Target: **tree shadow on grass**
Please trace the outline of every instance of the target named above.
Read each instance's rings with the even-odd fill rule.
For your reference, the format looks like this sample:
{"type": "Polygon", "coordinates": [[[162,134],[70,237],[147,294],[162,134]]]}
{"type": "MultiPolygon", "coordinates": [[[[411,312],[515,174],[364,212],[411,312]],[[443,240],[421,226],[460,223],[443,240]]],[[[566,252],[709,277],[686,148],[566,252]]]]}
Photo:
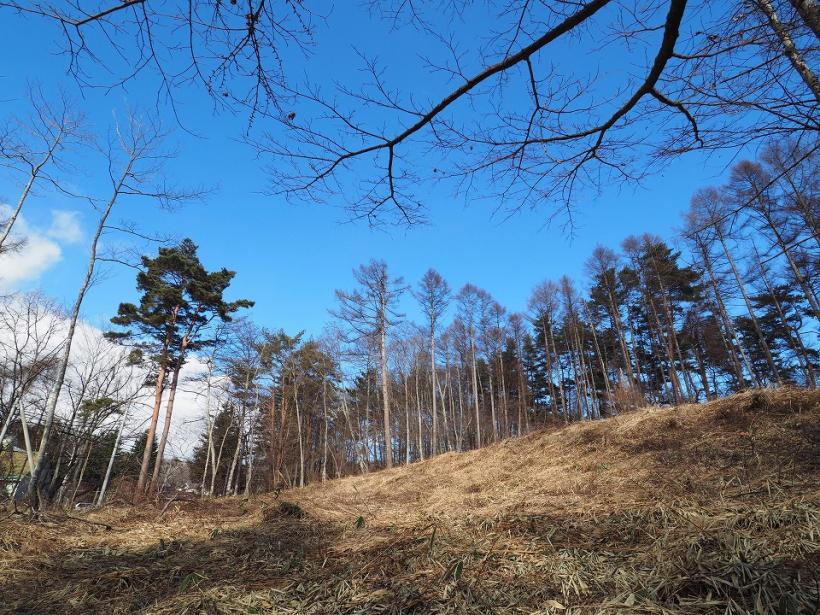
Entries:
{"type": "Polygon", "coordinates": [[[319,557],[325,544],[339,531],[309,518],[278,514],[253,527],[221,532],[214,529],[209,540],[201,541],[158,536],[150,547],[131,548],[126,544],[112,548],[106,546],[83,549],[75,549],[54,553],[43,566],[11,582],[0,581],[0,613],[124,613],[149,611],[180,595],[194,595],[211,587],[232,586],[245,589],[286,587],[298,580],[307,561],[319,557]]]}
{"type": "Polygon", "coordinates": [[[551,612],[556,604],[594,613],[601,604],[620,605],[616,612],[703,612],[686,607],[711,600],[715,609],[731,600],[753,610],[761,594],[764,607],[780,608],[780,601],[794,612],[816,601],[816,593],[807,573],[808,561],[795,561],[791,552],[776,553],[781,539],[773,530],[791,535],[807,534],[805,510],[772,510],[772,518],[759,516],[754,509],[731,522],[720,512],[713,523],[697,516],[700,530],[693,532],[686,520],[692,511],[676,512],[660,508],[585,515],[512,515],[486,523],[447,525],[416,527],[346,527],[277,510],[252,527],[213,533],[209,540],[159,540],[151,546],[77,549],[56,553],[40,568],[6,583],[0,580],[0,611],[11,613],[151,613],[155,614],[302,613],[462,613],[469,614],[551,612]]]}

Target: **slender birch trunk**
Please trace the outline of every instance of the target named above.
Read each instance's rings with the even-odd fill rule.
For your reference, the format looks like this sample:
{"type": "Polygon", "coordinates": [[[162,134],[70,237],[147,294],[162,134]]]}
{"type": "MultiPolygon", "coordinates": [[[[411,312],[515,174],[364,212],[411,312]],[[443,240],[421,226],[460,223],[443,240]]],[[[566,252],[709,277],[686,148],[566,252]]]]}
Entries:
{"type": "Polygon", "coordinates": [[[95,507],[99,507],[103,505],[110,480],[114,464],[121,440],[124,429],[127,419],[127,410],[125,410],[120,420],[111,455],[107,467],[103,482],[95,503],[95,507]]]}
{"type": "Polygon", "coordinates": [[[97,261],[97,253],[99,241],[108,219],[119,197],[136,161],[136,157],[133,153],[129,158],[122,173],[116,181],[112,194],[107,202],[99,219],[91,243],[87,269],[70,314],[68,330],[62,353],[57,366],[55,380],[46,402],[45,417],[42,434],[29,488],[29,496],[34,504],[40,478],[40,474],[47,451],[47,447],[51,434],[55,412],[64,381],[70,358],[72,344],[78,322],[83,301],[92,283],[97,261]]]}

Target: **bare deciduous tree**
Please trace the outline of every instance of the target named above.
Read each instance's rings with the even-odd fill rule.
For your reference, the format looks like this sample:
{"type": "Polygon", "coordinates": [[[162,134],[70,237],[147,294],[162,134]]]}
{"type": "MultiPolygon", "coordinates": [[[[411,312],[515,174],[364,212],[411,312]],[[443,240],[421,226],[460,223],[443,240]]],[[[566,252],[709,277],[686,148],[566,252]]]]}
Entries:
{"type": "Polygon", "coordinates": [[[66,150],[87,140],[83,130],[84,119],[74,111],[74,104],[62,95],[53,103],[46,102],[45,97],[40,90],[33,88],[28,92],[31,111],[28,118],[14,120],[5,133],[6,137],[0,139],[0,166],[7,167],[22,178],[23,183],[20,195],[0,228],[0,254],[10,249],[10,237],[14,226],[28,198],[38,184],[45,184],[59,190],[63,189],[56,174],[67,169],[63,156],[66,150]]]}
{"type": "Polygon", "coordinates": [[[381,384],[383,416],[384,461],[387,468],[392,467],[393,459],[393,447],[390,398],[390,387],[387,357],[387,337],[389,328],[397,323],[401,316],[396,310],[396,303],[404,290],[403,279],[390,277],[385,262],[372,260],[368,265],[360,266],[353,274],[360,287],[351,292],[335,291],[340,306],[333,314],[350,328],[355,338],[368,340],[378,345],[380,360],[381,384]]]}
{"type": "Polygon", "coordinates": [[[429,269],[421,279],[418,290],[413,293],[427,319],[430,349],[431,407],[432,419],[431,454],[436,455],[438,451],[438,437],[437,384],[436,349],[436,338],[440,321],[449,304],[450,294],[449,285],[435,269],[429,269]]]}
{"type": "Polygon", "coordinates": [[[118,125],[103,150],[107,163],[110,192],[103,200],[89,199],[99,216],[90,244],[87,267],[68,317],[67,331],[52,387],[47,400],[41,436],[29,489],[33,504],[37,504],[37,494],[39,474],[45,460],[56,408],[62,389],[70,359],[72,343],[79,320],[83,301],[93,282],[98,260],[98,247],[112,211],[122,198],[139,197],[152,199],[166,205],[192,198],[192,193],[177,192],[163,184],[158,163],[166,157],[161,151],[162,134],[156,124],[148,120],[130,116],[124,125],[118,125]]]}

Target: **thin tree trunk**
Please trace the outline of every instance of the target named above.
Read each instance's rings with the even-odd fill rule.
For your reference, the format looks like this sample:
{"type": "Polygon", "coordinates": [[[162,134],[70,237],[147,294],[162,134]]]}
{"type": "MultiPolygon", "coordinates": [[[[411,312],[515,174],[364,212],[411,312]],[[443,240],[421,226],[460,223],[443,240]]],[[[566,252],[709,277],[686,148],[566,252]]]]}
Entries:
{"type": "Polygon", "coordinates": [[[718,230],[717,235],[723,249],[725,255],[736,280],[740,291],[745,303],[750,318],[772,373],[778,385],[782,384],[779,372],[775,364],[768,345],[760,328],[759,323],[745,289],[745,285],[740,276],[722,233],[718,230]]]}
{"type": "Polygon", "coordinates": [[[813,314],[816,320],[820,321],[820,306],[812,288],[807,282],[803,274],[795,262],[788,245],[778,228],[776,223],[771,217],[765,208],[765,205],[761,203],[760,210],[775,237],[776,244],[780,247],[781,251],[786,258],[790,268],[808,301],[811,305],[813,314]]]}
{"type": "Polygon", "coordinates": [[[326,391],[327,383],[323,378],[322,387],[323,409],[324,429],[323,446],[321,466],[321,481],[324,482],[327,480],[327,469],[328,447],[328,426],[327,393],[326,391]]]}
{"type": "Polygon", "coordinates": [[[410,408],[409,397],[408,378],[408,374],[401,374],[401,378],[404,391],[404,400],[405,428],[406,440],[404,448],[405,464],[408,465],[411,463],[411,439],[412,441],[410,430],[410,408]]]}
{"type": "Polygon", "coordinates": [[[90,433],[86,449],[86,453],[74,486],[71,497],[69,500],[69,508],[73,508],[77,493],[84,477],[84,476],[93,446],[93,441],[90,433]]]}
{"type": "Polygon", "coordinates": [[[493,364],[491,360],[488,356],[488,367],[487,374],[489,386],[489,394],[491,414],[491,421],[493,429],[492,431],[493,437],[493,442],[498,441],[498,423],[496,413],[495,398],[492,369],[489,367],[493,364]]]}
{"type": "Polygon", "coordinates": [[[592,320],[588,309],[584,306],[587,318],[589,322],[594,344],[595,352],[598,357],[604,380],[605,391],[608,398],[611,402],[613,396],[605,359],[601,351],[594,322],[592,320]]]}
{"type": "Polygon", "coordinates": [[[6,434],[9,428],[16,413],[17,403],[22,403],[19,401],[12,405],[3,423],[2,428],[0,428],[0,452],[2,452],[6,434]]]}
{"type": "Polygon", "coordinates": [[[477,370],[475,352],[474,335],[471,327],[470,332],[471,368],[472,372],[474,401],[474,407],[476,423],[476,448],[481,448],[480,412],[479,405],[479,394],[477,370]]]}
{"type": "Polygon", "coordinates": [[[503,351],[499,356],[499,364],[501,393],[501,399],[502,411],[504,419],[504,428],[505,436],[511,436],[509,424],[509,416],[507,400],[506,381],[504,372],[503,351]]]}
{"type": "Polygon", "coordinates": [[[304,487],[305,485],[304,475],[305,469],[305,462],[303,442],[302,431],[302,420],[298,397],[298,387],[294,384],[293,390],[297,424],[297,429],[299,448],[299,487],[304,487]]]}
{"type": "Polygon", "coordinates": [[[111,476],[114,464],[121,440],[122,435],[127,419],[127,411],[124,411],[120,421],[112,451],[107,467],[105,476],[97,498],[95,504],[96,508],[102,506],[104,502],[107,489],[111,476]]]}
{"type": "Polygon", "coordinates": [[[783,328],[788,336],[788,341],[804,372],[806,379],[806,384],[811,388],[815,388],[816,383],[811,361],[808,355],[799,330],[792,328],[789,324],[785,316],[784,312],[772,286],[769,281],[766,269],[761,259],[756,247],[753,242],[753,249],[761,278],[774,304],[783,328]]]}
{"type": "Polygon", "coordinates": [[[69,362],[73,339],[79,319],[81,307],[86,294],[91,285],[97,260],[97,251],[99,241],[109,216],[123,188],[125,181],[130,175],[136,159],[131,155],[124,171],[118,179],[113,191],[100,217],[92,239],[87,269],[70,314],[68,331],[61,356],[57,366],[55,380],[47,399],[45,411],[45,418],[37,456],[33,470],[28,494],[33,504],[39,504],[35,499],[40,478],[39,474],[44,462],[47,452],[47,447],[50,437],[57,405],[69,362]]]}
{"type": "Polygon", "coordinates": [[[462,386],[462,380],[461,369],[458,362],[456,368],[457,372],[458,390],[459,412],[460,422],[458,431],[456,435],[456,446],[458,451],[463,451],[464,435],[464,386],[462,386]]]}
{"type": "Polygon", "coordinates": [[[230,495],[234,478],[234,473],[238,474],[237,465],[239,460],[242,443],[244,427],[245,409],[243,404],[240,410],[239,418],[237,426],[237,442],[232,459],[228,477],[226,482],[225,495],[230,495]]]}
{"type": "MultiPolygon", "coordinates": [[[[451,432],[454,440],[456,427],[455,414],[455,401],[453,397],[449,360],[449,353],[445,347],[445,381],[441,398],[446,450],[449,451],[453,449],[453,442],[451,439],[451,432]],[[450,401],[449,406],[449,411],[450,419],[448,420],[448,406],[447,401],[448,397],[450,401]],[[452,426],[447,426],[449,421],[452,426]]],[[[437,381],[439,385],[439,390],[441,391],[441,384],[437,381]]]]}
{"type": "Polygon", "coordinates": [[[630,355],[620,314],[620,309],[615,300],[613,291],[610,287],[607,279],[607,293],[612,317],[618,338],[624,364],[630,384],[634,383],[635,377],[632,367],[630,355]]]}
{"type": "Polygon", "coordinates": [[[419,382],[419,368],[416,364],[414,369],[415,375],[415,393],[417,414],[419,418],[419,425],[421,430],[419,440],[421,445],[420,452],[420,460],[424,460],[424,442],[423,435],[422,406],[419,382]]]}
{"type": "Polygon", "coordinates": [[[211,389],[211,383],[212,371],[209,363],[209,368],[207,380],[206,401],[206,408],[205,412],[207,433],[207,451],[205,467],[203,471],[200,492],[203,497],[206,493],[206,481],[209,467],[214,475],[216,471],[214,463],[215,459],[215,454],[213,436],[214,421],[211,420],[210,411],[211,389]]]}
{"type": "Polygon", "coordinates": [[[820,82],[806,62],[802,54],[797,48],[787,29],[780,20],[770,0],[756,0],[757,5],[767,18],[770,26],[780,41],[783,47],[783,54],[790,62],[801,78],[814,95],[816,102],[820,103],[820,82]]]}
{"type": "MultiPolygon", "coordinates": [[[[746,353],[741,344],[724,304],[711,263],[705,246],[700,242],[698,242],[705,268],[708,274],[714,294],[717,307],[724,325],[737,349],[740,354],[751,379],[760,385],[759,378],[753,369],[750,361],[746,353]]],[[[730,355],[735,363],[741,385],[744,380],[742,376],[742,371],[735,355],[734,350],[730,355]]]]}
{"type": "MultiPolygon", "coordinates": [[[[559,370],[559,396],[561,404],[562,412],[565,421],[568,420],[568,410],[566,397],[564,387],[564,375],[563,366],[561,362],[560,357],[557,352],[557,347],[551,322],[548,330],[550,342],[559,370]]],[[[551,383],[553,375],[551,370],[549,376],[551,383]]]]}
{"type": "Polygon", "coordinates": [[[393,462],[393,446],[391,428],[389,387],[389,378],[387,364],[386,333],[387,322],[386,307],[384,292],[381,296],[380,315],[380,346],[381,380],[383,409],[384,429],[384,460],[386,468],[392,468],[393,462]]]}
{"type": "Polygon", "coordinates": [[[349,410],[344,392],[341,392],[342,413],[345,417],[354,447],[359,465],[361,474],[367,474],[368,470],[368,467],[366,458],[362,451],[361,435],[354,432],[349,414],[349,410]]]}
{"type": "MultiPolygon", "coordinates": [[[[542,328],[544,340],[544,346],[546,365],[547,385],[550,398],[550,402],[554,410],[556,410],[557,402],[555,394],[555,390],[553,376],[552,353],[550,346],[551,335],[548,335],[547,326],[547,319],[542,317],[542,328]]],[[[521,432],[521,425],[519,422],[519,436],[521,432]]],[[[524,417],[519,416],[519,421],[524,417]]],[[[552,326],[550,320],[550,330],[552,326]]]]}
{"type": "Polygon", "coordinates": [[[22,404],[22,398],[18,402],[18,410],[24,442],[29,473],[31,475],[35,467],[34,456],[32,445],[30,438],[26,416],[24,408],[22,404]]]}
{"type": "Polygon", "coordinates": [[[209,495],[213,496],[215,492],[215,483],[219,467],[220,466],[225,442],[226,442],[227,436],[230,430],[230,425],[228,425],[223,433],[217,455],[213,463],[211,479],[210,484],[209,495]]]}
{"type": "MultiPolygon", "coordinates": [[[[243,494],[246,499],[250,496],[255,455],[254,454],[255,448],[253,439],[255,428],[255,421],[252,417],[248,441],[248,469],[246,475],[244,494],[243,494]]],[[[256,393],[257,396],[253,414],[256,415],[256,410],[258,410],[258,389],[256,393]]]]}
{"type": "Polygon", "coordinates": [[[28,179],[24,187],[23,191],[9,217],[5,222],[5,226],[0,234],[0,253],[2,253],[2,249],[10,234],[13,227],[34,184],[43,168],[52,158],[55,151],[60,144],[65,134],[64,127],[61,125],[53,140],[49,143],[48,150],[40,160],[32,166],[28,179]]]}
{"type": "Polygon", "coordinates": [[[438,418],[436,398],[436,383],[437,379],[436,364],[436,352],[435,325],[431,324],[430,336],[431,352],[431,401],[432,423],[431,446],[431,455],[436,456],[438,452],[438,418]]]}

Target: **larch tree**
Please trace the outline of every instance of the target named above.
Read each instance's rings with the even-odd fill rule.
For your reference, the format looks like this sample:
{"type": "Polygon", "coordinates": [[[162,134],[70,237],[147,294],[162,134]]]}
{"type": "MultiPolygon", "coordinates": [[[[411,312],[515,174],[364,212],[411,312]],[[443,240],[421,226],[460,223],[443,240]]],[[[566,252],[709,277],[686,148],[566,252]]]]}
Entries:
{"type": "Polygon", "coordinates": [[[402,278],[393,278],[389,275],[386,263],[382,261],[372,260],[369,264],[360,266],[354,273],[354,277],[359,286],[351,292],[336,290],[338,308],[332,313],[349,327],[355,338],[367,340],[377,344],[379,349],[383,416],[384,461],[387,468],[393,467],[393,445],[391,421],[390,392],[390,377],[388,372],[387,341],[388,330],[403,317],[396,309],[398,300],[405,290],[402,278]]]}
{"type": "Polygon", "coordinates": [[[477,356],[477,342],[478,328],[485,317],[491,300],[489,292],[469,283],[462,287],[456,297],[459,318],[463,323],[467,339],[472,387],[472,399],[475,422],[475,439],[477,447],[481,447],[482,442],[480,402],[481,397],[479,384],[477,356]]]}
{"type": "Polygon", "coordinates": [[[426,318],[428,329],[430,352],[430,375],[432,424],[431,443],[431,454],[436,455],[438,451],[438,439],[437,384],[436,349],[436,338],[441,319],[447,309],[450,299],[450,288],[445,279],[434,269],[429,269],[422,277],[414,294],[426,318]]]}

